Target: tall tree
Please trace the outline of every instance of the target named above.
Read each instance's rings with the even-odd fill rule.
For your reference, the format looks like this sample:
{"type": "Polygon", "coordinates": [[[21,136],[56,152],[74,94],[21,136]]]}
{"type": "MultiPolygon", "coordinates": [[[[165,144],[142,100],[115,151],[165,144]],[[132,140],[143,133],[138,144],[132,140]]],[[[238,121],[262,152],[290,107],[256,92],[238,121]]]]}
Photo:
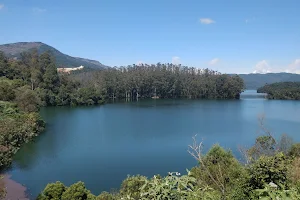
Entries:
{"type": "Polygon", "coordinates": [[[57,71],[57,69],[55,63],[53,59],[48,52],[44,53],[40,56],[40,65],[42,73],[44,70],[43,79],[43,87],[46,89],[50,90],[54,93],[56,93],[58,92],[58,88],[60,84],[59,77],[57,71]]]}
{"type": "Polygon", "coordinates": [[[3,52],[1,50],[0,52],[0,76],[6,76],[6,75],[8,68],[8,61],[3,52]]]}

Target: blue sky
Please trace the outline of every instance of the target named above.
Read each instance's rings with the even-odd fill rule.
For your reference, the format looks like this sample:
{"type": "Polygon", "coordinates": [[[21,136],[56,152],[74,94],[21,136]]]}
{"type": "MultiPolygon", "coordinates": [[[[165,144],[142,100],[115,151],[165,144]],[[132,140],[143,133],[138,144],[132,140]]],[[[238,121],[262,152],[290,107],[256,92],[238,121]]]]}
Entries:
{"type": "Polygon", "coordinates": [[[111,66],[116,66],[134,64],[141,62],[147,63],[170,62],[201,68],[210,68],[225,73],[273,72],[286,71],[300,74],[300,0],[211,0],[207,1],[195,0],[92,0],[85,1],[67,0],[53,0],[49,1],[33,0],[0,0],[0,44],[24,41],[40,41],[50,45],[69,55],[99,60],[104,64],[111,66]]]}

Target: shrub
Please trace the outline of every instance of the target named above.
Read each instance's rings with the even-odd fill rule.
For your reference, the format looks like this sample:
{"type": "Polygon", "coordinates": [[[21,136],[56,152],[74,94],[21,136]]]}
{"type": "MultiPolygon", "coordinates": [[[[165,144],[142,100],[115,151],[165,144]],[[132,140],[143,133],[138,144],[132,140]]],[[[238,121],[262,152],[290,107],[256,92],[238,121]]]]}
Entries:
{"type": "Polygon", "coordinates": [[[17,103],[19,108],[23,111],[28,112],[35,112],[39,110],[39,99],[33,90],[31,90],[25,87],[21,87],[23,88],[18,89],[16,100],[16,104],[17,103]]]}
{"type": "Polygon", "coordinates": [[[15,96],[15,93],[12,86],[8,83],[3,81],[2,83],[0,80],[0,100],[6,101],[10,101],[14,100],[15,96]]]}
{"type": "Polygon", "coordinates": [[[274,156],[263,156],[258,159],[258,160],[249,167],[249,183],[253,189],[263,189],[265,185],[270,183],[271,182],[272,182],[279,186],[280,188],[285,189],[288,184],[288,166],[289,162],[286,158],[283,153],[279,153],[274,156]]]}
{"type": "Polygon", "coordinates": [[[42,192],[38,197],[37,199],[40,200],[60,200],[63,193],[66,189],[66,188],[63,183],[59,182],[53,183],[48,184],[42,192]]]}
{"type": "Polygon", "coordinates": [[[293,144],[288,154],[289,156],[300,157],[300,143],[295,143],[297,144],[293,144]]]}
{"type": "Polygon", "coordinates": [[[254,146],[250,148],[247,152],[248,155],[251,161],[254,161],[258,159],[262,156],[273,156],[275,153],[277,149],[276,148],[276,143],[275,139],[271,136],[267,135],[268,136],[261,136],[257,137],[255,142],[254,146]]]}
{"type": "Polygon", "coordinates": [[[245,175],[246,175],[246,171],[243,167],[234,157],[231,151],[227,151],[218,145],[214,145],[207,153],[206,155],[201,157],[199,161],[200,162],[198,167],[194,167],[191,171],[193,176],[196,178],[198,186],[201,187],[208,185],[209,186],[216,190],[218,190],[223,197],[227,196],[235,185],[243,180],[245,175]]]}
{"type": "Polygon", "coordinates": [[[120,190],[120,194],[123,196],[129,196],[134,199],[139,199],[140,197],[140,189],[145,183],[147,179],[145,176],[137,175],[135,176],[129,176],[122,182],[120,190]]]}
{"type": "Polygon", "coordinates": [[[218,199],[219,195],[210,187],[198,188],[195,187],[196,179],[192,177],[190,172],[186,175],[180,176],[180,173],[172,172],[166,177],[162,178],[155,176],[149,180],[145,179],[145,184],[140,188],[141,194],[140,200],[156,199],[158,200],[163,199],[178,200],[176,199],[199,200],[209,200],[218,199]]]}
{"type": "Polygon", "coordinates": [[[282,189],[280,190],[276,188],[269,186],[271,185],[267,185],[262,189],[256,189],[254,192],[252,196],[253,199],[261,199],[280,200],[291,200],[300,199],[300,197],[299,193],[297,193],[296,189],[292,188],[288,190],[284,190],[282,189]]]}
{"type": "Polygon", "coordinates": [[[96,198],[96,196],[92,195],[90,191],[86,189],[84,183],[80,181],[76,183],[67,188],[65,192],[62,195],[61,200],[95,200],[96,198]]]}
{"type": "Polygon", "coordinates": [[[292,183],[292,184],[298,191],[300,194],[300,158],[298,157],[294,159],[291,164],[289,168],[289,179],[292,183]]]}
{"type": "Polygon", "coordinates": [[[116,198],[111,194],[107,192],[102,192],[101,194],[97,196],[96,200],[115,200],[116,198]]]}

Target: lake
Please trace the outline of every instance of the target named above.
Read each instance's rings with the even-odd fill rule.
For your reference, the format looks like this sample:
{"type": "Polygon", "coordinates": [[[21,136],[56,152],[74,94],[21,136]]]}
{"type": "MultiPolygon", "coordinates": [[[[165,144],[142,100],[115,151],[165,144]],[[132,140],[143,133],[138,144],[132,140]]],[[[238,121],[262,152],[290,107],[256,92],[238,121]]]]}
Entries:
{"type": "Polygon", "coordinates": [[[150,177],[156,174],[165,175],[169,172],[183,172],[198,164],[187,152],[188,145],[192,143],[192,137],[197,134],[198,141],[203,140],[206,151],[213,143],[218,143],[224,147],[231,149],[236,156],[240,157],[238,146],[250,146],[259,133],[258,116],[264,114],[266,119],[264,124],[277,136],[285,132],[296,141],[300,141],[300,101],[265,100],[263,95],[258,95],[253,91],[248,91],[238,100],[144,100],[136,102],[122,102],[93,107],[50,107],[41,109],[41,115],[47,123],[47,130],[33,142],[23,146],[15,157],[12,169],[9,172],[14,180],[26,186],[30,194],[34,197],[50,182],[61,181],[67,186],[80,180],[85,182],[87,188],[97,195],[104,190],[109,191],[113,188],[119,188],[122,181],[128,174],[133,175],[140,174],[150,177]]]}

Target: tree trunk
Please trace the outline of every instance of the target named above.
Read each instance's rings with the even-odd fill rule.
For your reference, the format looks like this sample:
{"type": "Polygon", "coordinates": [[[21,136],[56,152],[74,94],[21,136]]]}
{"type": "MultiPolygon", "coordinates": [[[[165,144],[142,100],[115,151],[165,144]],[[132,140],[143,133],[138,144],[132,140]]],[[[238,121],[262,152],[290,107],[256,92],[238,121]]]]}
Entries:
{"type": "Polygon", "coordinates": [[[31,82],[31,89],[34,90],[34,84],[32,79],[31,82]]]}

